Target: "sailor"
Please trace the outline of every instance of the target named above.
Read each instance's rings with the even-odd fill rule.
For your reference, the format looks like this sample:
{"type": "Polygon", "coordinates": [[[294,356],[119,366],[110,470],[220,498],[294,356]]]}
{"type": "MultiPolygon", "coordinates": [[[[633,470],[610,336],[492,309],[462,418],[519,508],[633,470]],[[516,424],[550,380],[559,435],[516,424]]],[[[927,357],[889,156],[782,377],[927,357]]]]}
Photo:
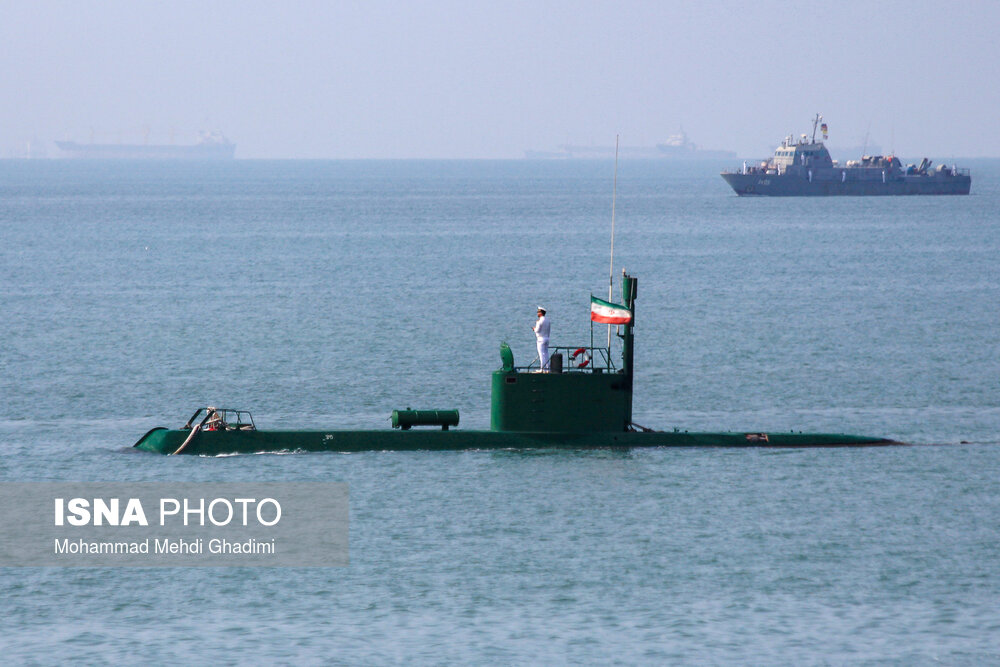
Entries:
{"type": "Polygon", "coordinates": [[[550,359],[549,348],[550,322],[546,316],[546,311],[542,306],[538,306],[537,311],[538,318],[535,324],[532,328],[536,336],[536,342],[539,360],[542,372],[548,372],[550,359]]]}

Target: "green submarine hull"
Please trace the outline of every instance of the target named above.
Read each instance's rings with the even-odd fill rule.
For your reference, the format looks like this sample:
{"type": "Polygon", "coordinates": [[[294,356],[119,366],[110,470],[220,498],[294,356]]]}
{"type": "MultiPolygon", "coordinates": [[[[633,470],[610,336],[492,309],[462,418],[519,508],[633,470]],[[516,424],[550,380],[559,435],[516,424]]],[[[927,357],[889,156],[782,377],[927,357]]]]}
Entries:
{"type": "MultiPolygon", "coordinates": [[[[492,373],[490,430],[449,430],[460,422],[457,410],[399,410],[392,412],[392,430],[258,430],[249,411],[209,407],[198,409],[181,429],[152,428],[133,446],[140,450],[162,454],[190,454],[208,456],[260,453],[315,452],[571,449],[671,447],[783,447],[794,448],[891,445],[900,443],[885,438],[843,434],[815,434],[795,432],[722,432],[654,431],[632,423],[634,334],[637,279],[622,273],[622,306],[615,306],[626,316],[617,326],[621,344],[620,368],[613,363],[610,347],[555,347],[550,369],[515,367],[509,345],[501,344],[502,368],[492,373]]],[[[591,321],[608,322],[596,316],[592,305],[591,321]]]]}
{"type": "MultiPolygon", "coordinates": [[[[567,449],[675,447],[765,447],[786,448],[868,446],[901,444],[887,439],[843,434],[662,432],[578,433],[415,430],[406,431],[374,430],[343,431],[339,430],[267,431],[216,431],[200,433],[181,453],[205,456],[263,453],[327,452],[567,449]]],[[[138,450],[172,455],[190,435],[186,430],[157,428],[150,431],[134,445],[138,450]]]]}

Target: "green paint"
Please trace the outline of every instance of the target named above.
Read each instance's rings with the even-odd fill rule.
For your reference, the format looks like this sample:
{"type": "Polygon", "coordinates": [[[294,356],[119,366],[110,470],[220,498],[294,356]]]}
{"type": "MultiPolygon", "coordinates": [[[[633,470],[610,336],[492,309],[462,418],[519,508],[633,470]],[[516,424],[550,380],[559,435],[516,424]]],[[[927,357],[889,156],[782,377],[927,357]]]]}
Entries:
{"type": "MultiPolygon", "coordinates": [[[[209,456],[243,453],[331,451],[335,452],[392,451],[560,449],[668,447],[821,447],[900,444],[886,439],[840,434],[768,434],[768,441],[762,441],[757,433],[618,432],[580,433],[474,431],[451,430],[447,431],[414,428],[408,431],[395,430],[343,431],[260,431],[204,432],[197,435],[182,453],[209,456]]],[[[139,450],[169,455],[185,441],[188,431],[161,429],[150,430],[136,445],[139,450]]]]}
{"type": "Polygon", "coordinates": [[[624,432],[630,422],[627,395],[630,391],[623,373],[566,372],[560,373],[505,372],[501,370],[492,374],[491,430],[499,432],[554,432],[579,433],[595,431],[604,432],[624,432]]]}
{"type": "Polygon", "coordinates": [[[506,342],[502,342],[500,348],[502,364],[502,371],[514,371],[514,362],[512,350],[506,342]]]}

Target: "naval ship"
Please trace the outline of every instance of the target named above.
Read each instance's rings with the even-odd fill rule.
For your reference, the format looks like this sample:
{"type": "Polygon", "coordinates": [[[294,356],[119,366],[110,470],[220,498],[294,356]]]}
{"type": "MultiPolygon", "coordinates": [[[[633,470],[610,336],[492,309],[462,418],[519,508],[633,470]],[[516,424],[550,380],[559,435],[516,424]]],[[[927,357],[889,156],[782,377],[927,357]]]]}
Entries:
{"type": "Polygon", "coordinates": [[[897,156],[889,155],[862,156],[860,160],[849,160],[843,165],[832,159],[823,142],[815,140],[818,127],[824,139],[828,138],[828,128],[818,113],[813,121],[812,136],[802,134],[797,141],[790,135],[777,148],[773,157],[754,165],[743,164],[737,171],[723,171],[721,176],[739,196],[825,196],[848,195],[862,196],[883,195],[942,195],[946,194],[967,195],[971,188],[971,176],[968,169],[942,165],[932,168],[932,162],[925,157],[919,164],[903,165],[897,156]]]}
{"type": "Polygon", "coordinates": [[[233,158],[236,146],[219,132],[203,132],[198,143],[192,145],[114,144],[99,144],[93,143],[83,144],[72,141],[55,141],[57,146],[65,157],[84,159],[173,160],[224,160],[233,158]]]}

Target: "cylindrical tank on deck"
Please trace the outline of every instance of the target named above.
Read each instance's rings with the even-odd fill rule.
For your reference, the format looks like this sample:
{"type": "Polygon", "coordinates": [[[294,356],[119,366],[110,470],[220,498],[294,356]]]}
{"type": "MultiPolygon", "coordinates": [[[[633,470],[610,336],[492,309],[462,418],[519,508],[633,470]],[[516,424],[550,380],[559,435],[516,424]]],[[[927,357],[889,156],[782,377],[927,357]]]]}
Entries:
{"type": "Polygon", "coordinates": [[[414,426],[439,426],[444,430],[448,430],[449,426],[457,426],[459,422],[459,413],[458,409],[444,410],[393,410],[391,417],[392,427],[407,430],[414,426]]]}

